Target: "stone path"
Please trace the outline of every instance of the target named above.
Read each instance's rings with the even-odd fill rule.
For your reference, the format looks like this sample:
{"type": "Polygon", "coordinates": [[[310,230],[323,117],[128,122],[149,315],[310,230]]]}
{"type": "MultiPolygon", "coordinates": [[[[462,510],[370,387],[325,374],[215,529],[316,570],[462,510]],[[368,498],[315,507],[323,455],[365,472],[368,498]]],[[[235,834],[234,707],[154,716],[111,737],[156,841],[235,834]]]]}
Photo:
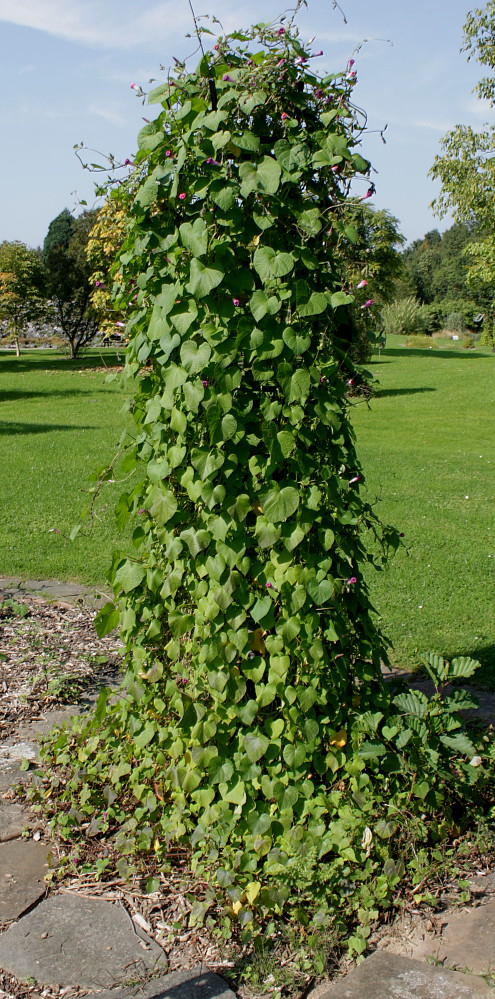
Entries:
{"type": "MultiPolygon", "coordinates": [[[[85,995],[87,999],[236,999],[232,991],[223,980],[202,966],[167,974],[167,958],[162,948],[144,932],[122,904],[93,897],[74,890],[48,890],[44,877],[51,862],[51,844],[43,843],[35,818],[16,801],[11,800],[9,788],[21,778],[20,760],[38,758],[38,738],[56,724],[61,724],[80,708],[69,708],[47,711],[43,720],[24,725],[17,736],[0,745],[0,922],[5,928],[0,934],[0,968],[19,982],[35,981],[40,990],[29,994],[42,997],[44,987],[60,994],[85,995]]],[[[472,878],[473,905],[437,912],[419,924],[399,923],[378,941],[377,949],[350,973],[336,981],[323,983],[307,994],[307,999],[495,999],[495,873],[472,878]]],[[[47,597],[96,604],[106,601],[107,595],[95,593],[77,585],[56,583],[46,580],[0,579],[0,594],[21,597],[23,592],[36,592],[47,597]]],[[[481,714],[492,718],[494,700],[491,694],[481,714]]],[[[9,993],[0,991],[0,999],[10,999],[9,993]]]]}

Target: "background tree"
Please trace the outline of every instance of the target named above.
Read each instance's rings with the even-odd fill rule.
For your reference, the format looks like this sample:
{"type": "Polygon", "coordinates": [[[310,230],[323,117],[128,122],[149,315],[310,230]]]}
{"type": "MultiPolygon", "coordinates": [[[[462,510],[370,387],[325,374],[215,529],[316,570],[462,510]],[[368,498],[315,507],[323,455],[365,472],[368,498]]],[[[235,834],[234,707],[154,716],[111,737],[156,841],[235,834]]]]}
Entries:
{"type": "Polygon", "coordinates": [[[46,275],[40,259],[40,252],[29,248],[20,241],[9,242],[5,241],[0,244],[0,319],[3,323],[5,334],[14,339],[17,356],[19,356],[19,339],[27,330],[29,324],[38,320],[46,315],[46,275]]]}
{"type": "MultiPolygon", "coordinates": [[[[468,262],[467,281],[473,292],[480,291],[486,295],[492,315],[495,303],[495,201],[493,193],[495,188],[495,127],[489,124],[481,131],[476,131],[470,126],[458,125],[442,139],[443,153],[435,158],[430,174],[441,182],[442,190],[432,204],[441,218],[451,211],[457,221],[478,229],[479,239],[466,247],[466,258],[468,262]]],[[[484,8],[477,8],[470,12],[465,23],[463,51],[467,52],[469,60],[474,58],[491,73],[480,80],[474,91],[478,97],[493,106],[495,97],[495,0],[489,0],[484,8]]]]}
{"type": "Polygon", "coordinates": [[[43,246],[41,258],[47,272],[47,291],[53,303],[54,314],[62,332],[69,342],[72,359],[76,357],[81,348],[89,344],[94,338],[99,329],[98,319],[91,301],[91,287],[90,283],[91,269],[86,257],[86,249],[91,229],[95,222],[97,211],[84,212],[76,219],[68,210],[64,209],[50,224],[43,246]]]}
{"type": "Polygon", "coordinates": [[[129,191],[130,186],[127,181],[113,190],[97,213],[96,219],[91,228],[85,252],[90,271],[91,305],[98,317],[99,327],[103,335],[107,339],[116,335],[122,336],[126,315],[116,307],[112,294],[114,283],[121,284],[123,277],[121,268],[113,274],[112,269],[124,241],[128,227],[129,191]]]}

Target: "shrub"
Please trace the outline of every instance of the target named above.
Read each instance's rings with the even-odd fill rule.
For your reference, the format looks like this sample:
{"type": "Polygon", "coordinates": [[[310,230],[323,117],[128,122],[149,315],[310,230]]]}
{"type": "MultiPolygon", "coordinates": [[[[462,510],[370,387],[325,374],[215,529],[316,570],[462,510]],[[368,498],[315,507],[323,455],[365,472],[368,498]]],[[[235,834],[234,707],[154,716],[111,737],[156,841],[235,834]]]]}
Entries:
{"type": "Polygon", "coordinates": [[[385,334],[395,334],[402,335],[419,334],[424,332],[425,324],[421,305],[415,298],[411,297],[395,301],[382,307],[381,318],[383,329],[385,334]]]}
{"type": "Polygon", "coordinates": [[[445,329],[452,333],[464,333],[466,329],[465,321],[462,315],[456,311],[448,314],[445,320],[445,329]]]}

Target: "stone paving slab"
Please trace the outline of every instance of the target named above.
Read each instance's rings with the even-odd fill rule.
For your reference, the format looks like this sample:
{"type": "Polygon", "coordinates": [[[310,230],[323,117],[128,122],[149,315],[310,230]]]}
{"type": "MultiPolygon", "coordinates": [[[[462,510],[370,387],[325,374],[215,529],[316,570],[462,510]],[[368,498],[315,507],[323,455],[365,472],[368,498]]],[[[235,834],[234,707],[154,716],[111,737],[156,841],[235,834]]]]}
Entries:
{"type": "Polygon", "coordinates": [[[0,799],[0,843],[7,842],[20,837],[24,829],[28,827],[33,823],[29,812],[18,803],[13,801],[0,799]]]}
{"type": "Polygon", "coordinates": [[[487,901],[486,904],[447,912],[442,920],[441,933],[427,939],[412,941],[413,957],[424,961],[430,955],[447,967],[464,970],[478,974],[487,974],[495,969],[495,901],[487,901]]]}
{"type": "MultiPolygon", "coordinates": [[[[117,983],[149,977],[151,972],[167,970],[167,959],[161,947],[141,932],[137,932],[128,914],[122,906],[99,899],[68,893],[51,895],[0,936],[0,968],[21,980],[33,978],[37,983],[48,986],[64,985],[90,989],[109,988],[117,983]]],[[[30,851],[35,844],[29,843],[30,851]]]]}
{"type": "Polygon", "coordinates": [[[338,982],[319,992],[318,999],[493,999],[494,994],[493,989],[480,978],[434,966],[386,952],[377,951],[364,961],[347,976],[338,982]]]}
{"type": "Polygon", "coordinates": [[[60,599],[72,603],[82,602],[88,606],[95,608],[112,599],[112,595],[101,591],[96,587],[88,587],[78,583],[64,582],[51,579],[25,579],[17,577],[8,577],[0,576],[0,591],[5,595],[21,599],[23,593],[37,593],[41,596],[53,599],[60,599]]]}
{"type": "Polygon", "coordinates": [[[46,893],[46,884],[43,879],[48,869],[47,861],[51,850],[46,844],[30,841],[16,841],[0,843],[0,923],[16,919],[39,900],[46,893]]]}
{"type": "Polygon", "coordinates": [[[235,999],[235,995],[221,978],[199,965],[191,969],[176,972],[153,980],[143,985],[137,985],[127,988],[123,987],[112,989],[86,996],[85,999],[235,999]]]}

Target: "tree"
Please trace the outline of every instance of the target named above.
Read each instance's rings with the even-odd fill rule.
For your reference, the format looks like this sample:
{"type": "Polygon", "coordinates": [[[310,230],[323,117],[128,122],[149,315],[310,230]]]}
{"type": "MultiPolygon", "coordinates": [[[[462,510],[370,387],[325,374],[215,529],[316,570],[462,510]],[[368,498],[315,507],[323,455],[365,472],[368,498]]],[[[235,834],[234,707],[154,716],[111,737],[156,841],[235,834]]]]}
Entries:
{"type": "Polygon", "coordinates": [[[29,325],[44,316],[46,311],[45,289],[46,275],[40,260],[39,252],[18,241],[10,242],[4,241],[0,246],[0,319],[8,336],[14,339],[17,356],[19,356],[19,339],[29,325]]]}
{"type": "Polygon", "coordinates": [[[112,191],[98,211],[96,220],[91,228],[86,248],[86,257],[90,268],[91,304],[98,317],[100,330],[105,338],[109,338],[117,334],[121,335],[126,317],[121,311],[116,309],[112,296],[113,285],[122,281],[122,274],[119,269],[113,276],[112,270],[125,238],[128,226],[128,212],[130,197],[129,182],[124,182],[112,191]]]}
{"type": "MultiPolygon", "coordinates": [[[[477,133],[471,126],[458,125],[442,139],[443,153],[436,157],[429,174],[440,181],[443,189],[432,205],[441,217],[450,211],[458,222],[478,227],[479,239],[467,245],[465,252],[468,263],[467,279],[473,292],[480,290],[489,295],[492,311],[495,304],[493,290],[495,286],[495,201],[493,195],[495,184],[495,126],[489,125],[477,133]]],[[[493,107],[495,95],[495,0],[490,0],[484,8],[476,8],[469,14],[464,27],[464,51],[491,71],[491,75],[483,77],[473,91],[493,107]]]]}
{"type": "Polygon", "coordinates": [[[91,302],[90,266],[86,258],[86,249],[91,229],[95,221],[96,211],[84,211],[77,219],[65,208],[50,224],[43,246],[42,261],[46,269],[48,293],[53,302],[55,316],[63,334],[69,342],[72,359],[76,357],[81,348],[89,344],[98,332],[98,320],[91,302]]]}

